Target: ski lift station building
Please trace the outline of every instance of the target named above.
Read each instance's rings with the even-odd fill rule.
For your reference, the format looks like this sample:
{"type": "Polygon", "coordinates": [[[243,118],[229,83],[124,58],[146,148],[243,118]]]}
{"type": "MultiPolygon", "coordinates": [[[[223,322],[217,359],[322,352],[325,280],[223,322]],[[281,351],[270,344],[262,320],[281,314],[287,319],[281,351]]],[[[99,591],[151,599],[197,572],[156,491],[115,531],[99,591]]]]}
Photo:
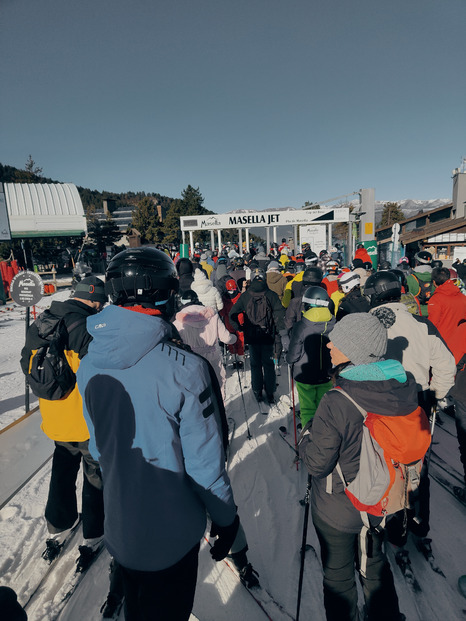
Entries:
{"type": "Polygon", "coordinates": [[[38,237],[81,236],[87,234],[87,224],[81,199],[76,186],[70,183],[56,184],[27,184],[5,183],[0,185],[0,241],[38,237]]]}

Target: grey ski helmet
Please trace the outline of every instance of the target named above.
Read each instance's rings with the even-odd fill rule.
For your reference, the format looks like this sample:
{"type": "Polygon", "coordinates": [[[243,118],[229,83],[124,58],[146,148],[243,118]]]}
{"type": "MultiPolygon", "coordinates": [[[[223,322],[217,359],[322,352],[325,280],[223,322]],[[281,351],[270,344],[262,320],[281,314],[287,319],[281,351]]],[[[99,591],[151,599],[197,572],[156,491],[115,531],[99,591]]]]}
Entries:
{"type": "Polygon", "coordinates": [[[322,308],[328,308],[330,301],[327,291],[321,287],[317,286],[314,286],[307,288],[302,298],[303,310],[306,311],[310,308],[313,308],[317,307],[322,308]]]}

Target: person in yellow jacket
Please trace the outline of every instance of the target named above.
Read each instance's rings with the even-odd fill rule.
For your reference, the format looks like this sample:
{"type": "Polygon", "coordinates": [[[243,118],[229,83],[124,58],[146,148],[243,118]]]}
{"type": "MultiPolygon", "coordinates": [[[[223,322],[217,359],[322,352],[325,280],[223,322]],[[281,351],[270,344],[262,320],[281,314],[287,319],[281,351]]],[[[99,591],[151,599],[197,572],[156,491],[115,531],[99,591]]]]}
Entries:
{"type": "MultiPolygon", "coordinates": [[[[102,544],[104,515],[101,472],[98,463],[91,456],[88,449],[89,432],[84,418],[82,400],[77,385],[63,398],[58,400],[38,399],[42,420],[41,429],[55,444],[49,490],[45,513],[49,535],[42,557],[51,563],[60,553],[65,541],[79,520],[76,493],[76,480],[82,460],[84,475],[82,498],[83,544],[79,548],[80,555],[77,561],[77,571],[84,571],[102,544]]],[[[100,310],[107,300],[104,282],[95,276],[88,276],[77,284],[72,298],[62,302],[53,300],[47,315],[63,319],[68,333],[64,351],[71,369],[76,372],[91,340],[86,328],[86,320],[100,310]]],[[[21,353],[21,367],[26,374],[37,350],[43,343],[40,327],[44,312],[28,329],[25,345],[21,353]]]]}
{"type": "Polygon", "coordinates": [[[208,261],[208,257],[206,253],[202,253],[200,257],[200,264],[206,273],[209,280],[211,279],[211,275],[213,271],[213,266],[206,261],[208,261]]]}

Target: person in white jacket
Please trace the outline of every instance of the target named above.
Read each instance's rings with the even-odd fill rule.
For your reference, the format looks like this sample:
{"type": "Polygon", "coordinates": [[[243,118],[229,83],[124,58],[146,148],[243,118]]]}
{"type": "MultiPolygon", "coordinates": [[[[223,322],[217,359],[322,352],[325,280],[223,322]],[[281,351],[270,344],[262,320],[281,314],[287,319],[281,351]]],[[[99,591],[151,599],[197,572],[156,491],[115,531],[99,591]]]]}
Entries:
{"type": "Polygon", "coordinates": [[[201,269],[196,269],[194,272],[194,280],[191,284],[191,290],[195,292],[202,305],[213,308],[217,312],[223,308],[223,301],[220,293],[214,285],[213,282],[208,279],[206,273],[201,269]]]}
{"type": "Polygon", "coordinates": [[[190,346],[194,353],[199,354],[208,360],[214,369],[220,384],[223,399],[225,399],[225,390],[226,374],[222,359],[222,353],[218,341],[228,344],[234,344],[237,339],[236,335],[229,332],[218,314],[212,307],[202,305],[194,291],[185,291],[180,301],[182,306],[173,323],[184,343],[190,346]]]}
{"type": "MultiPolygon", "coordinates": [[[[400,302],[401,296],[401,283],[393,272],[379,271],[369,277],[365,286],[364,293],[369,299],[372,313],[382,322],[388,333],[387,358],[398,360],[403,366],[406,372],[413,377],[416,382],[418,394],[418,403],[429,417],[438,400],[442,400],[454,384],[456,370],[455,359],[438,332],[437,328],[425,317],[411,314],[406,306],[400,302]]],[[[428,470],[428,459],[423,466],[416,510],[408,510],[408,527],[410,532],[421,538],[427,537],[430,529],[430,500],[428,470]]],[[[399,520],[393,519],[386,525],[390,542],[400,545],[405,543],[404,521],[404,516],[396,514],[399,520]],[[398,535],[403,531],[403,537],[398,535]]]]}

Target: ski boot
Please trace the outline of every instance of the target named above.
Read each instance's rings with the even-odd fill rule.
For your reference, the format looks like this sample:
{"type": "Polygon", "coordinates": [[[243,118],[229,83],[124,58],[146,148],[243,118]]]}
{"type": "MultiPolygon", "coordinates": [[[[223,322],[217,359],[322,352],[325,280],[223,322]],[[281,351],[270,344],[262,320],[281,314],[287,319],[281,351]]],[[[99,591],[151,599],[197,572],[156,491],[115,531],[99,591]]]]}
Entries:
{"type": "Polygon", "coordinates": [[[103,537],[98,537],[96,538],[84,540],[84,544],[79,547],[79,551],[80,555],[76,560],[76,573],[81,573],[87,570],[89,566],[90,566],[100,550],[103,544],[103,537]]]}
{"type": "Polygon", "coordinates": [[[248,561],[247,555],[246,553],[248,548],[246,546],[245,548],[235,553],[230,554],[229,556],[232,560],[239,574],[240,580],[247,588],[251,588],[260,587],[260,585],[257,577],[259,573],[253,569],[252,565],[248,561]]]}
{"type": "Polygon", "coordinates": [[[42,558],[50,564],[58,557],[63,547],[64,542],[60,543],[57,539],[53,538],[46,539],[46,548],[42,554],[42,558]]]}
{"type": "Polygon", "coordinates": [[[240,580],[246,587],[250,589],[253,588],[257,588],[261,586],[258,580],[258,575],[259,575],[257,571],[253,569],[251,563],[249,563],[239,572],[240,580]]]}
{"type": "Polygon", "coordinates": [[[52,534],[46,541],[46,548],[42,554],[42,558],[50,564],[59,556],[66,541],[72,532],[78,525],[81,519],[79,515],[74,524],[69,528],[64,530],[57,533],[52,534]]]}
{"type": "Polygon", "coordinates": [[[123,599],[117,596],[110,592],[108,596],[100,610],[103,619],[118,619],[119,613],[123,604],[123,599]]]}

